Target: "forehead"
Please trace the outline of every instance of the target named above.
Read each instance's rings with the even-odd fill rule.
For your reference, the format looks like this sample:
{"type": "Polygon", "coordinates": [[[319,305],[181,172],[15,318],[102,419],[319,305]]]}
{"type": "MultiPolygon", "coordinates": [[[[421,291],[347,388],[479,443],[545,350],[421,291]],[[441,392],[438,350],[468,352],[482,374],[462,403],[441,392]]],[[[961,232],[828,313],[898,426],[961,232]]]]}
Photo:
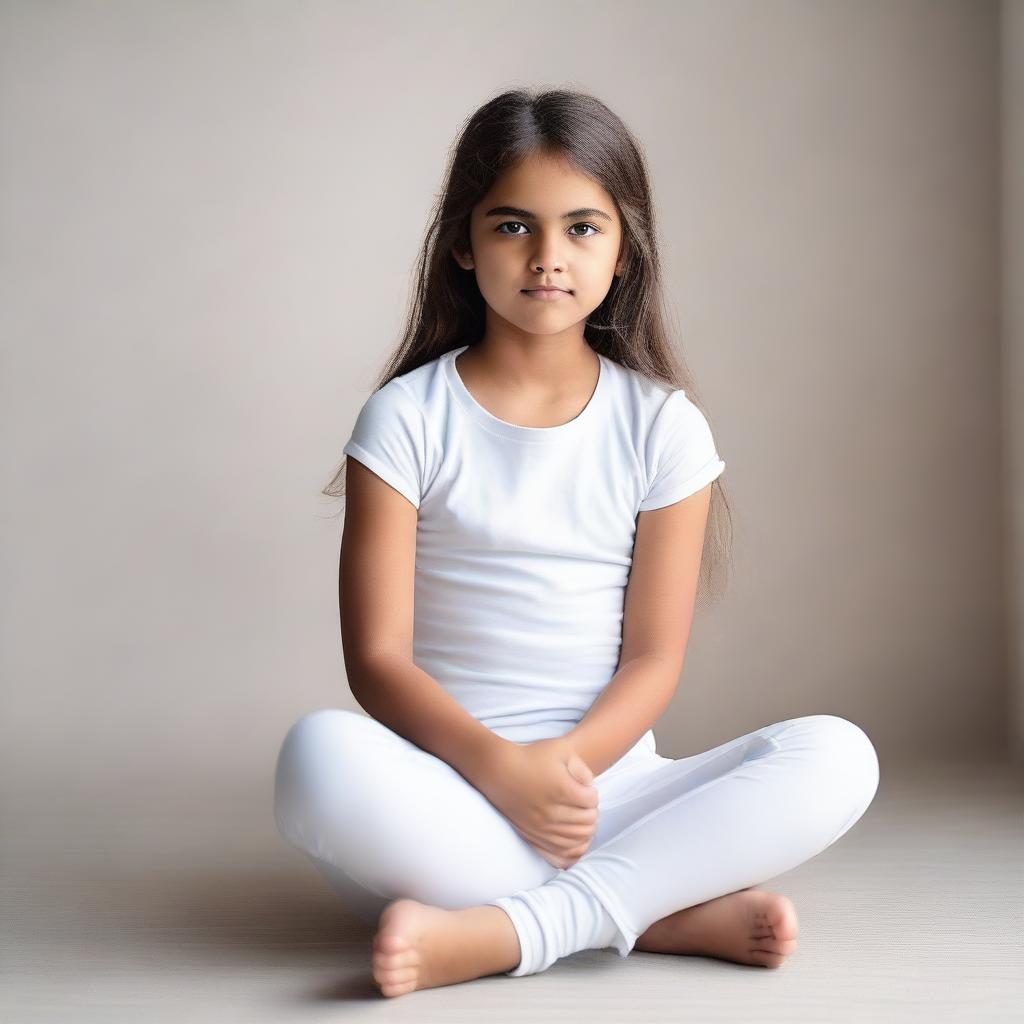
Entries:
{"type": "Polygon", "coordinates": [[[478,215],[493,205],[512,205],[525,208],[536,213],[538,217],[559,220],[567,211],[584,206],[593,206],[607,211],[613,220],[617,220],[617,209],[613,198],[600,183],[585,175],[563,156],[532,154],[501,174],[474,210],[478,215]]]}

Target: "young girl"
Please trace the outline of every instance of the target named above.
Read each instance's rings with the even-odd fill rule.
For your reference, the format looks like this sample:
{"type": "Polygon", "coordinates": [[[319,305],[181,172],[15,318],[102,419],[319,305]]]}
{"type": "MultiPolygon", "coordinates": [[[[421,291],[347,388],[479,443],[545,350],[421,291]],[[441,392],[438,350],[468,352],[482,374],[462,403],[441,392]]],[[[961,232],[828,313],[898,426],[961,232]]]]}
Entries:
{"type": "Polygon", "coordinates": [[[856,822],[874,798],[880,772],[874,746],[857,724],[821,713],[770,724],[699,754],[675,759],[657,753],[652,728],[677,688],[700,582],[710,586],[721,563],[722,459],[664,327],[652,201],[642,153],[623,123],[597,98],[569,91],[511,91],[488,101],[464,126],[423,252],[405,340],[358,417],[346,446],[346,512],[342,541],[340,595],[344,660],[353,696],[368,715],[330,707],[305,715],[288,730],[277,761],[274,817],[283,836],[312,860],[355,913],[374,928],[373,981],[385,997],[495,974],[521,976],[544,971],[560,958],[587,948],[702,955],[776,968],[796,949],[797,917],[787,897],[754,887],[824,851],[856,822]]]}

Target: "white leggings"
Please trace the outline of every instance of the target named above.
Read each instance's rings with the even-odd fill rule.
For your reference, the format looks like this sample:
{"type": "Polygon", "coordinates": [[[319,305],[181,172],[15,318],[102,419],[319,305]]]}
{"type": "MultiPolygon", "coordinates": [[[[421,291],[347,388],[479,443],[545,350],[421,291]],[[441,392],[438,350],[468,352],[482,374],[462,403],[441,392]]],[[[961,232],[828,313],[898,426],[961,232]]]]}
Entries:
{"type": "Polygon", "coordinates": [[[657,754],[652,741],[639,743],[594,780],[599,796],[597,829],[585,854],[564,871],[548,863],[474,786],[447,763],[370,717],[344,709],[321,709],[302,716],[285,735],[276,764],[274,815],[279,830],[289,844],[305,852],[356,915],[372,926],[388,902],[403,896],[450,910],[489,904],[503,908],[512,920],[521,948],[520,963],[506,974],[520,976],[544,971],[558,959],[583,949],[613,947],[625,958],[648,926],[673,912],[760,883],[805,862],[831,845],[861,817],[874,797],[879,781],[878,758],[866,733],[850,720],[827,714],[805,716],[766,726],[696,755],[674,759],[657,754]]]}

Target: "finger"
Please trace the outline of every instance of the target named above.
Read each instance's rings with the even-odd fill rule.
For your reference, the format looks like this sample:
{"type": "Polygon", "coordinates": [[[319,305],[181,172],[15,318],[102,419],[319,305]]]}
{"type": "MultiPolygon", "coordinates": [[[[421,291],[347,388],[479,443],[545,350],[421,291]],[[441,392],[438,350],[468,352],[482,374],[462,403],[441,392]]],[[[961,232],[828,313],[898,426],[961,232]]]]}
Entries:
{"type": "Polygon", "coordinates": [[[590,839],[596,831],[594,827],[589,825],[581,826],[569,826],[553,827],[546,834],[551,837],[560,841],[578,843],[582,841],[590,839]]]}
{"type": "MultiPolygon", "coordinates": [[[[562,851],[555,859],[561,861],[556,865],[565,870],[588,853],[591,843],[589,841],[562,851]]],[[[551,855],[545,855],[546,859],[552,862],[551,855]]]]}
{"type": "Polygon", "coordinates": [[[558,865],[561,869],[565,870],[571,867],[583,857],[587,853],[587,848],[580,848],[564,853],[564,859],[562,863],[558,865]]]}
{"type": "Polygon", "coordinates": [[[578,754],[572,753],[566,762],[569,772],[576,780],[585,785],[590,785],[593,781],[593,774],[588,766],[578,754]]]}
{"type": "Polygon", "coordinates": [[[552,815],[551,822],[556,825],[596,825],[599,816],[597,808],[580,808],[563,805],[557,812],[557,816],[552,815]]]}
{"type": "Polygon", "coordinates": [[[564,855],[567,850],[578,849],[589,844],[592,838],[591,834],[575,834],[561,835],[552,831],[538,832],[526,830],[516,826],[516,830],[520,833],[527,842],[539,849],[558,855],[564,855]]]}
{"type": "Polygon", "coordinates": [[[566,844],[553,842],[549,836],[526,829],[515,826],[517,830],[527,842],[540,850],[548,852],[557,855],[561,855],[566,844]]]}
{"type": "Polygon", "coordinates": [[[589,848],[589,843],[560,850],[557,854],[548,852],[541,854],[551,863],[558,861],[558,866],[564,868],[568,867],[582,856],[585,855],[589,848]]]}
{"type": "Polygon", "coordinates": [[[559,853],[564,854],[569,851],[590,845],[594,837],[592,833],[569,835],[561,835],[548,833],[544,838],[548,841],[554,843],[559,853]]]}
{"type": "Polygon", "coordinates": [[[568,869],[573,862],[567,858],[559,857],[554,855],[541,853],[541,854],[548,863],[562,870],[568,869]]]}
{"type": "Polygon", "coordinates": [[[570,775],[563,784],[561,801],[568,806],[576,808],[590,809],[599,807],[599,794],[596,786],[587,786],[577,782],[570,775]]]}
{"type": "Polygon", "coordinates": [[[547,862],[559,867],[563,867],[565,860],[561,852],[556,853],[545,849],[531,842],[528,844],[547,862]]]}

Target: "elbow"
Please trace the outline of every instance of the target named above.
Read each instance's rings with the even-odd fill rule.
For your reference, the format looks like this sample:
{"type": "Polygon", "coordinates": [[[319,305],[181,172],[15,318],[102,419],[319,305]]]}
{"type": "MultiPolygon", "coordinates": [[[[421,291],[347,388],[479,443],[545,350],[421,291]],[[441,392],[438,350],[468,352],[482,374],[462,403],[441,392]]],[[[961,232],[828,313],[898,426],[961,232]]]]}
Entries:
{"type": "Polygon", "coordinates": [[[650,672],[658,675],[669,689],[674,692],[681,678],[684,662],[685,652],[658,650],[643,653],[639,656],[650,672]]]}
{"type": "Polygon", "coordinates": [[[401,653],[377,649],[370,651],[350,647],[346,647],[344,653],[345,670],[350,690],[357,703],[369,713],[365,695],[378,689],[380,680],[404,665],[411,663],[411,657],[401,653]]]}
{"type": "Polygon", "coordinates": [[[343,644],[343,656],[345,671],[350,691],[358,704],[366,711],[366,707],[361,697],[366,679],[365,664],[365,657],[349,644],[343,644]]]}

